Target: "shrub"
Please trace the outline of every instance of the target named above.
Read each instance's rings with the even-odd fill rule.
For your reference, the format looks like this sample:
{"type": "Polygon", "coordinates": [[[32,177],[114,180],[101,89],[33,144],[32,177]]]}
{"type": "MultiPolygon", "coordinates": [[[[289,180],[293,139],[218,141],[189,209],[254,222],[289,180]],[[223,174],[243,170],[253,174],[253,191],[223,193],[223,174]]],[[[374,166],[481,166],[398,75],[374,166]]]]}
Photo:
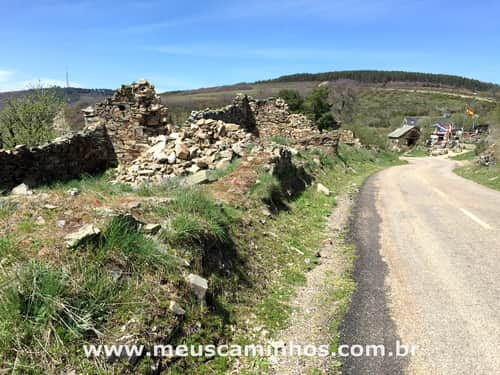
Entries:
{"type": "Polygon", "coordinates": [[[327,87],[318,87],[313,90],[305,99],[304,104],[304,112],[315,122],[319,121],[322,116],[330,111],[331,105],[328,100],[329,92],[327,87]]]}
{"type": "Polygon", "coordinates": [[[302,109],[304,103],[304,99],[303,98],[298,91],[294,90],[286,89],[279,91],[278,96],[283,99],[284,99],[288,106],[290,111],[295,112],[300,112],[302,109]]]}
{"type": "Polygon", "coordinates": [[[3,144],[2,148],[13,148],[17,145],[23,144],[29,147],[37,146],[54,138],[55,134],[53,127],[53,123],[55,116],[63,109],[63,100],[55,88],[47,88],[40,86],[29,91],[27,95],[23,97],[8,100],[5,107],[0,113],[0,138],[3,144]]]}
{"type": "Polygon", "coordinates": [[[339,127],[338,123],[330,112],[326,113],[324,113],[316,122],[317,127],[321,130],[336,129],[339,127]]]}

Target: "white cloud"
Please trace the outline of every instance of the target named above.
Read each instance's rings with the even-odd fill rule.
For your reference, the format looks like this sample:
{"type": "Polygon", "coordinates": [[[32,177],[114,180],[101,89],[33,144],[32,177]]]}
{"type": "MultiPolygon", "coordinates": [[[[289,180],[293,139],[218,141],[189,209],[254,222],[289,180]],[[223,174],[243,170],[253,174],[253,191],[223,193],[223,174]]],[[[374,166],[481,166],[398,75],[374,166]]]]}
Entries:
{"type": "MultiPolygon", "coordinates": [[[[34,87],[41,85],[45,87],[56,86],[65,87],[67,83],[63,80],[61,80],[50,78],[30,78],[18,77],[18,75],[11,71],[7,70],[0,70],[0,92],[15,91],[28,89],[34,87]]],[[[82,87],[82,85],[76,82],[70,81],[70,87],[82,87]]]]}

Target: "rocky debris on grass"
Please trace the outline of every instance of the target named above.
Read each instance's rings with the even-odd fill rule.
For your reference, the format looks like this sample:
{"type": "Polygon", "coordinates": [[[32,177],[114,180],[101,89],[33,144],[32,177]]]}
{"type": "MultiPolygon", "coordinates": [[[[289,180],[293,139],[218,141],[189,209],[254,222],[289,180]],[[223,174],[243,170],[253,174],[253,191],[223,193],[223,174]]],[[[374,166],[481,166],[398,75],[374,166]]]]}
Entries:
{"type": "Polygon", "coordinates": [[[449,149],[439,148],[431,151],[431,156],[436,156],[447,155],[449,153],[449,149]]]}
{"type": "Polygon", "coordinates": [[[355,138],[354,133],[350,130],[344,129],[339,131],[339,142],[345,144],[359,148],[363,146],[362,145],[359,139],[360,138],[355,138]]]}
{"type": "Polygon", "coordinates": [[[81,193],[80,189],[76,188],[72,188],[68,190],[67,189],[66,193],[71,196],[76,196],[80,194],[81,193]]]}
{"type": "Polygon", "coordinates": [[[154,235],[158,233],[161,229],[161,225],[159,224],[150,223],[145,225],[144,224],[143,229],[144,233],[151,235],[154,235]]]}
{"type": "Polygon", "coordinates": [[[169,308],[169,310],[173,312],[175,314],[180,316],[185,315],[185,311],[178,303],[174,301],[170,301],[169,308]]]}
{"type": "Polygon", "coordinates": [[[200,302],[204,303],[207,290],[208,290],[208,281],[200,276],[193,274],[189,274],[186,279],[186,281],[188,285],[193,292],[198,298],[200,302]]]}
{"type": "Polygon", "coordinates": [[[195,173],[187,177],[185,181],[186,185],[190,186],[204,184],[214,180],[208,171],[204,170],[195,173]]]}
{"type": "Polygon", "coordinates": [[[33,195],[33,191],[24,183],[21,184],[12,189],[11,194],[14,195],[22,196],[29,195],[33,195]]]}
{"type": "Polygon", "coordinates": [[[115,211],[112,209],[108,207],[95,207],[93,210],[96,216],[101,217],[112,217],[116,215],[115,211]]]}
{"type": "Polygon", "coordinates": [[[98,228],[92,224],[87,224],[83,226],[77,231],[66,235],[64,239],[66,244],[68,248],[75,248],[84,244],[90,242],[94,240],[99,236],[101,232],[99,228],[98,228]]]}
{"type": "Polygon", "coordinates": [[[200,183],[205,182],[205,174],[200,172],[227,166],[234,158],[243,155],[246,149],[255,142],[253,134],[236,124],[226,123],[220,120],[200,119],[188,124],[183,128],[175,129],[167,135],[162,135],[150,139],[151,147],[131,163],[120,168],[116,181],[136,184],[145,183],[160,184],[169,178],[182,177],[199,173],[194,180],[201,179],[200,183]]]}
{"type": "Polygon", "coordinates": [[[481,153],[477,161],[479,165],[486,166],[495,165],[496,163],[495,149],[495,145],[490,145],[485,151],[481,153]]]}
{"type": "Polygon", "coordinates": [[[331,192],[327,187],[320,183],[318,183],[317,186],[317,191],[321,193],[322,193],[327,196],[331,195],[331,192]]]}

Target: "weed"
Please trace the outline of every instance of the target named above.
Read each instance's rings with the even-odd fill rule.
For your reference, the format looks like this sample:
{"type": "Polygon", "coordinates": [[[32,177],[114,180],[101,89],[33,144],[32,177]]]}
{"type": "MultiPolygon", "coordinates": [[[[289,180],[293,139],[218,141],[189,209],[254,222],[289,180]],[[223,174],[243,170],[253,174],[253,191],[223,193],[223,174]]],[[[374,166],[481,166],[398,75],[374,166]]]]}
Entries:
{"type": "Polygon", "coordinates": [[[198,190],[190,188],[176,191],[174,198],[173,203],[163,208],[163,213],[166,217],[168,226],[161,232],[160,237],[166,242],[170,244],[185,244],[202,243],[207,240],[216,241],[221,243],[226,242],[229,238],[228,228],[230,224],[230,217],[227,211],[204,194],[198,190]]]}
{"type": "Polygon", "coordinates": [[[173,263],[168,255],[159,246],[153,239],[146,236],[140,231],[135,223],[126,217],[119,216],[112,219],[100,238],[98,243],[94,249],[97,257],[101,262],[110,264],[114,263],[123,264],[127,267],[127,271],[136,272],[140,272],[146,269],[168,272],[172,271],[173,263]]]}
{"type": "Polygon", "coordinates": [[[290,140],[284,137],[276,136],[274,136],[270,138],[271,141],[278,144],[283,145],[288,145],[290,144],[290,140]]]}

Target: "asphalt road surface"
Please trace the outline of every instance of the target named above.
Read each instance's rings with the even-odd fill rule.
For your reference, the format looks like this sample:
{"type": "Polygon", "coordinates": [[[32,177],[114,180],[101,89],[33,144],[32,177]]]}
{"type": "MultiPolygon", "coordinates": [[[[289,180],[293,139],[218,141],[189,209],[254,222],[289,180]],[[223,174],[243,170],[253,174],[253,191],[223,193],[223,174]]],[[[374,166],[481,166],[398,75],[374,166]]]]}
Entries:
{"type": "Polygon", "coordinates": [[[342,343],[349,345],[385,344],[386,355],[377,357],[348,357],[344,362],[344,374],[500,374],[500,193],[459,177],[452,172],[455,162],[438,158],[411,158],[408,165],[391,168],[372,176],[364,185],[353,213],[352,235],[359,248],[359,257],[355,273],[358,287],[344,325],[342,343]],[[395,356],[397,340],[403,345],[418,345],[414,356],[395,356]]]}

